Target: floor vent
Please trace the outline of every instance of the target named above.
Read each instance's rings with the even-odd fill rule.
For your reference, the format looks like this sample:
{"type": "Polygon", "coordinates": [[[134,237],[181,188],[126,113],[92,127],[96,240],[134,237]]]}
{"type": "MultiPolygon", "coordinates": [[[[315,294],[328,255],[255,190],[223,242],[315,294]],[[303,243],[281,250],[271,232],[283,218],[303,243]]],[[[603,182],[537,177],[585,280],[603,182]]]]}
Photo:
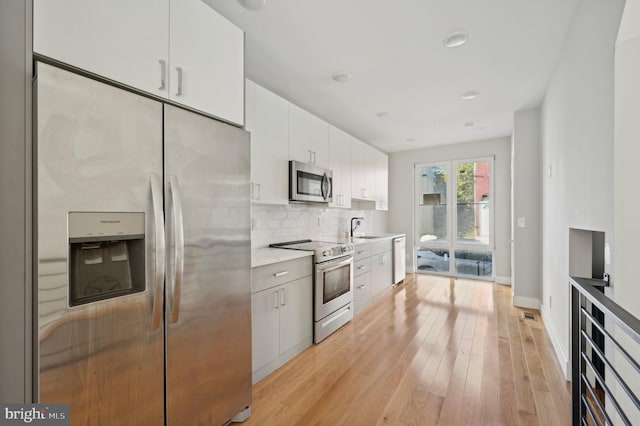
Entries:
{"type": "Polygon", "coordinates": [[[523,319],[536,320],[536,315],[530,312],[522,312],[522,317],[523,319]]]}

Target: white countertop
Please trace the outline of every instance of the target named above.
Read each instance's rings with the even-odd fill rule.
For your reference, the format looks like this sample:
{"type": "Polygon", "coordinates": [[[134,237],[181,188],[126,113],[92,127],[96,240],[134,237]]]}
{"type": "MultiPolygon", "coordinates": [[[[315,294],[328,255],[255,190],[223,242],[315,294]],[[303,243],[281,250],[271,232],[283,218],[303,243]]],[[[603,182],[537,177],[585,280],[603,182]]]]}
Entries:
{"type": "Polygon", "coordinates": [[[313,252],[309,251],[296,250],[272,248],[260,248],[252,250],[252,259],[251,263],[252,267],[257,267],[266,265],[295,259],[313,255],[313,252]]]}

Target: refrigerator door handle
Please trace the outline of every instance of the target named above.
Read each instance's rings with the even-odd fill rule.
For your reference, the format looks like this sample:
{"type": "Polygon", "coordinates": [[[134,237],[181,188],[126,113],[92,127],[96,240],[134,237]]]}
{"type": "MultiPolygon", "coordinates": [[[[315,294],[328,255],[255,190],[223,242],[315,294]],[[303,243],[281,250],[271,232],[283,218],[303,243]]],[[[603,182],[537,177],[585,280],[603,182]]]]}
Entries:
{"type": "Polygon", "coordinates": [[[165,267],[165,244],[164,223],[162,202],[161,181],[160,175],[153,173],[150,176],[150,183],[153,208],[155,231],[155,269],[153,291],[153,301],[151,325],[151,331],[155,330],[160,327],[163,308],[163,287],[165,267]]]}
{"type": "Polygon", "coordinates": [[[179,320],[179,315],[184,266],[184,231],[181,196],[178,181],[176,176],[170,176],[169,186],[171,194],[172,215],[174,228],[173,232],[175,240],[175,252],[174,256],[175,268],[175,276],[173,282],[170,317],[170,323],[175,323],[179,320]]]}

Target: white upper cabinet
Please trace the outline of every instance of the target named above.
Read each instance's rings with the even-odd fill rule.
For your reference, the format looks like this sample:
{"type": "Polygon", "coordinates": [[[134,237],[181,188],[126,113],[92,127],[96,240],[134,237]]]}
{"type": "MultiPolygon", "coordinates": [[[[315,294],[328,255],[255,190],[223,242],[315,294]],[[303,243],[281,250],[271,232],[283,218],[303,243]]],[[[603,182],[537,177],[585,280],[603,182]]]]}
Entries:
{"type": "Polygon", "coordinates": [[[329,159],[328,166],[333,172],[333,201],[329,205],[330,207],[351,208],[351,136],[343,131],[331,125],[329,127],[329,159]]]}
{"type": "Polygon", "coordinates": [[[240,125],[244,123],[243,105],[244,51],[244,36],[242,31],[199,0],[113,0],[109,1],[87,0],[34,0],[34,52],[143,91],[180,103],[189,107],[240,125]]]}
{"type": "Polygon", "coordinates": [[[288,204],[288,102],[282,98],[265,89],[249,80],[246,80],[246,128],[251,134],[251,195],[253,202],[269,204],[288,204]]]}
{"type": "Polygon", "coordinates": [[[159,96],[168,97],[168,81],[161,82],[169,60],[168,52],[169,38],[169,0],[114,0],[108,1],[86,0],[34,0],[33,8],[34,30],[33,46],[34,52],[159,96]]]}
{"type": "Polygon", "coordinates": [[[374,167],[375,156],[377,151],[365,143],[352,137],[351,146],[352,180],[352,191],[351,195],[352,199],[375,201],[376,197],[375,190],[376,177],[375,176],[375,165],[374,167]]]}
{"type": "Polygon", "coordinates": [[[244,124],[244,32],[200,0],[172,0],[170,6],[170,32],[169,36],[170,56],[170,87],[169,98],[174,101],[240,125],[244,124]]]}
{"type": "Polygon", "coordinates": [[[375,173],[375,206],[376,210],[388,210],[388,156],[384,153],[373,149],[373,155],[374,159],[373,162],[375,173]]]}
{"type": "Polygon", "coordinates": [[[322,167],[328,167],[329,124],[321,119],[293,104],[289,103],[289,159],[316,165],[322,167]]]}

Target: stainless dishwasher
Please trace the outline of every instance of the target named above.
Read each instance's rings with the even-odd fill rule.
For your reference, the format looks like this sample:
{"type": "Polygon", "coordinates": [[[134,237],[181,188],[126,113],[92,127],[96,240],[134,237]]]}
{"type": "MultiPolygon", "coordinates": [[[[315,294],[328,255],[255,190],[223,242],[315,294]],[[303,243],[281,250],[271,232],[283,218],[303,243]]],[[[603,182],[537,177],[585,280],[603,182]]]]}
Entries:
{"type": "Polygon", "coordinates": [[[393,239],[393,283],[396,284],[403,281],[405,277],[406,273],[406,254],[405,250],[406,240],[406,236],[398,237],[393,239]]]}

